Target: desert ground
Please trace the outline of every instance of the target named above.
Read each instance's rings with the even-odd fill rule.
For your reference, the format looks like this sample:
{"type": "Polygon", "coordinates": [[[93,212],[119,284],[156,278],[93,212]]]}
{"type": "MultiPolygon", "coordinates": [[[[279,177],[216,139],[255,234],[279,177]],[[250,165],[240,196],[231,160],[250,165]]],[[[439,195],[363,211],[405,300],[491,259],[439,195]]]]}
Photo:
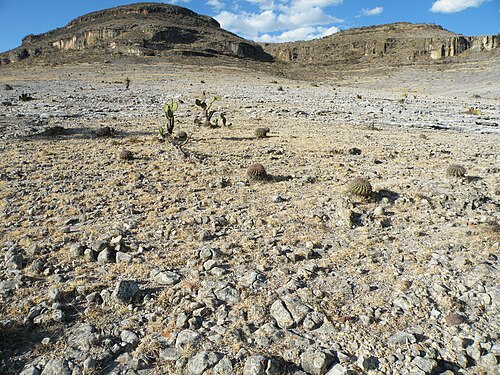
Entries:
{"type": "Polygon", "coordinates": [[[500,318],[499,262],[500,224],[500,71],[492,64],[402,68],[393,71],[332,73],[328,78],[312,80],[291,79],[268,68],[229,64],[165,62],[124,64],[113,59],[109,62],[55,66],[3,66],[0,70],[0,373],[5,374],[329,374],[498,374],[500,318]],[[188,143],[180,147],[160,141],[159,128],[166,125],[162,105],[172,98],[180,103],[175,115],[175,129],[189,133],[188,143]],[[205,92],[207,99],[220,95],[213,107],[224,113],[232,126],[212,129],[194,123],[201,110],[194,104],[205,92]],[[359,176],[369,180],[373,191],[367,198],[352,194],[350,183],[359,176]],[[268,177],[257,181],[246,175],[248,166],[257,163],[264,165],[268,177]],[[467,169],[464,177],[449,176],[446,169],[456,163],[467,169]],[[270,127],[266,138],[255,138],[255,128],[270,127]],[[129,161],[119,157],[125,149],[134,155],[129,161]],[[105,126],[113,129],[109,136],[99,136],[105,126]],[[21,101],[23,92],[34,100],[21,101]]]}

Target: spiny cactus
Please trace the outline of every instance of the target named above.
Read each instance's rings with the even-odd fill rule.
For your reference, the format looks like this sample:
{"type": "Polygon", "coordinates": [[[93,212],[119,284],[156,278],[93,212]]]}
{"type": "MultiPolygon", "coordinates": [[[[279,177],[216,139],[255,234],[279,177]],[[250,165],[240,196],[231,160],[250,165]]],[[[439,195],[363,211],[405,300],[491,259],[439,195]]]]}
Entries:
{"type": "Polygon", "coordinates": [[[260,127],[255,129],[255,136],[258,138],[265,138],[267,137],[267,133],[270,131],[269,127],[260,127]]]}
{"type": "Polygon", "coordinates": [[[122,160],[133,160],[134,158],[133,153],[129,150],[124,149],[120,151],[119,158],[122,160]]]}
{"type": "Polygon", "coordinates": [[[466,168],[458,164],[453,164],[448,167],[446,172],[448,176],[454,177],[461,178],[465,177],[466,173],[466,168]]]}
{"type": "Polygon", "coordinates": [[[201,108],[202,112],[201,116],[195,120],[196,125],[201,125],[213,128],[217,128],[220,126],[219,123],[220,122],[222,126],[230,126],[233,124],[227,122],[227,118],[225,117],[225,113],[212,109],[213,104],[222,98],[215,96],[211,99],[207,101],[205,92],[203,92],[203,97],[200,99],[197,98],[195,101],[195,105],[201,108]],[[213,116],[218,112],[218,118],[212,121],[213,116]]]}
{"type": "Polygon", "coordinates": [[[176,145],[181,146],[188,142],[188,138],[189,140],[188,134],[184,131],[180,131],[176,133],[172,139],[172,142],[176,145]]]}
{"type": "Polygon", "coordinates": [[[360,177],[353,179],[347,186],[347,191],[348,193],[362,197],[367,197],[371,196],[372,192],[372,187],[370,183],[367,179],[360,177]]]}
{"type": "Polygon", "coordinates": [[[268,178],[267,172],[262,164],[257,163],[250,165],[247,169],[247,175],[249,179],[254,180],[264,180],[268,178]]]}
{"type": "Polygon", "coordinates": [[[108,126],[106,126],[100,128],[95,131],[95,135],[98,137],[111,137],[115,135],[115,130],[112,128],[108,126]]]}
{"type": "Polygon", "coordinates": [[[131,79],[129,77],[125,77],[124,82],[126,86],[127,91],[128,90],[131,82],[131,79]]]}
{"type": "Polygon", "coordinates": [[[174,99],[170,99],[167,103],[164,104],[163,108],[165,117],[167,118],[167,125],[166,130],[164,127],[160,127],[159,132],[161,137],[163,138],[167,136],[171,136],[172,135],[175,123],[175,112],[178,108],[179,104],[178,102],[173,100],[174,99]]]}
{"type": "Polygon", "coordinates": [[[19,96],[19,100],[25,102],[33,100],[33,97],[29,94],[23,93],[19,96]]]}

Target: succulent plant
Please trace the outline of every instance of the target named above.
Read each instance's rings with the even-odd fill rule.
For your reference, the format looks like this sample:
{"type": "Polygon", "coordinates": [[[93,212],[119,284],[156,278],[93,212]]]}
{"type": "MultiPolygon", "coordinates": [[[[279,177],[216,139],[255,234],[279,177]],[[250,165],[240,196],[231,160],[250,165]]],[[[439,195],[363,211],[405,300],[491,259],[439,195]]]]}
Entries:
{"type": "Polygon", "coordinates": [[[159,132],[160,136],[163,138],[166,136],[170,136],[172,135],[175,123],[175,112],[178,108],[179,104],[178,102],[173,100],[174,99],[170,99],[167,103],[164,104],[163,108],[165,117],[167,118],[167,122],[168,122],[166,129],[164,127],[160,127],[159,132]]]}
{"type": "Polygon", "coordinates": [[[453,164],[448,167],[446,172],[448,176],[454,177],[461,178],[465,177],[466,173],[466,168],[461,165],[457,164],[453,164]]]}
{"type": "Polygon", "coordinates": [[[8,91],[13,90],[13,86],[9,84],[5,84],[4,87],[6,91],[8,91]]]}
{"type": "Polygon", "coordinates": [[[362,197],[367,197],[371,196],[372,192],[372,187],[369,181],[366,179],[362,177],[358,177],[351,181],[348,185],[347,189],[348,193],[362,197]]]}
{"type": "Polygon", "coordinates": [[[126,86],[127,91],[128,90],[131,82],[131,79],[129,77],[125,77],[124,82],[126,86]]]}
{"type": "Polygon", "coordinates": [[[212,109],[212,107],[215,101],[218,101],[222,98],[215,96],[211,100],[207,101],[205,92],[203,92],[203,97],[200,99],[197,98],[195,101],[195,105],[201,108],[202,112],[201,116],[194,122],[198,125],[201,125],[212,128],[219,128],[219,120],[222,126],[230,126],[233,124],[227,122],[227,118],[225,117],[225,113],[212,109]],[[213,116],[218,112],[218,118],[212,121],[213,116]]]}
{"type": "Polygon", "coordinates": [[[129,150],[124,149],[120,151],[119,158],[122,160],[130,160],[134,159],[133,153],[129,150]]]}
{"type": "Polygon", "coordinates": [[[270,131],[269,127],[260,127],[255,129],[255,136],[258,138],[265,138],[267,137],[267,133],[270,131]]]}
{"type": "Polygon", "coordinates": [[[115,130],[112,128],[108,126],[106,126],[100,128],[95,131],[95,135],[98,137],[111,137],[115,135],[115,130]]]}
{"type": "Polygon", "coordinates": [[[264,167],[262,164],[257,163],[250,165],[247,169],[247,175],[249,179],[254,180],[264,180],[268,178],[268,176],[264,167]]]}
{"type": "Polygon", "coordinates": [[[178,131],[174,136],[172,139],[172,141],[175,145],[179,145],[179,146],[183,145],[187,142],[189,138],[188,135],[185,131],[178,131]]]}
{"type": "Polygon", "coordinates": [[[30,94],[24,93],[23,93],[19,96],[19,100],[25,102],[33,100],[33,98],[30,94]]]}

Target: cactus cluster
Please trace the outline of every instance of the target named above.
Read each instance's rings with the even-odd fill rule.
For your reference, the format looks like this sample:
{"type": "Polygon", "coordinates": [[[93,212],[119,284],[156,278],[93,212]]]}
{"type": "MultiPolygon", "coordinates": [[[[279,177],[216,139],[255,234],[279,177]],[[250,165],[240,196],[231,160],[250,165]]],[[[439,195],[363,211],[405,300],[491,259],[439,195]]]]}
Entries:
{"type": "Polygon", "coordinates": [[[33,100],[33,98],[30,94],[24,93],[23,93],[19,96],[19,100],[25,102],[33,100]]]}
{"type": "Polygon", "coordinates": [[[451,177],[461,178],[465,177],[466,173],[466,168],[461,165],[457,164],[453,164],[449,166],[446,171],[447,175],[451,177]]]}
{"type": "Polygon", "coordinates": [[[353,180],[348,184],[347,188],[347,192],[353,195],[359,196],[362,197],[370,197],[372,193],[372,187],[369,181],[366,179],[362,177],[358,177],[353,180]]]}
{"type": "Polygon", "coordinates": [[[217,96],[212,97],[212,99],[208,100],[206,98],[206,94],[207,93],[203,92],[203,96],[200,100],[198,97],[195,101],[195,105],[200,108],[201,108],[202,112],[201,117],[194,121],[196,124],[205,126],[213,128],[217,128],[221,126],[231,126],[232,124],[227,122],[227,118],[223,112],[219,112],[211,107],[215,102],[220,100],[221,98],[217,96]],[[218,117],[213,122],[212,120],[214,116],[218,112],[218,117]]]}
{"type": "Polygon", "coordinates": [[[122,160],[133,160],[134,158],[133,154],[130,150],[122,149],[119,154],[119,158],[122,160]]]}
{"type": "Polygon", "coordinates": [[[260,127],[255,129],[255,136],[258,138],[266,138],[270,130],[269,127],[260,127]]]}
{"type": "Polygon", "coordinates": [[[164,114],[167,120],[167,125],[166,130],[164,127],[160,127],[159,132],[161,137],[164,138],[172,135],[175,123],[175,112],[178,108],[179,104],[178,102],[173,100],[174,99],[170,99],[167,103],[164,104],[163,108],[164,114]]]}
{"type": "Polygon", "coordinates": [[[247,175],[249,179],[254,180],[264,180],[268,178],[267,172],[262,164],[257,163],[250,165],[247,169],[247,175]]]}

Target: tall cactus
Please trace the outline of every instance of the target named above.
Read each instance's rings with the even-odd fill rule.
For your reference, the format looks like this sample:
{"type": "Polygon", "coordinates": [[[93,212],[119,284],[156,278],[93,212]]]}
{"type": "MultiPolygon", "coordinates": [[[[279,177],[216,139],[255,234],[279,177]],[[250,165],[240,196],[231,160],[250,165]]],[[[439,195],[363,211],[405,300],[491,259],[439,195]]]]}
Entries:
{"type": "MultiPolygon", "coordinates": [[[[173,134],[173,131],[175,123],[175,116],[174,112],[178,109],[179,102],[172,100],[174,99],[170,99],[167,103],[164,104],[163,108],[165,116],[166,117],[168,122],[166,130],[166,132],[169,136],[173,134]]],[[[160,128],[160,135],[164,138],[165,132],[165,131],[164,127],[160,128]]]]}

